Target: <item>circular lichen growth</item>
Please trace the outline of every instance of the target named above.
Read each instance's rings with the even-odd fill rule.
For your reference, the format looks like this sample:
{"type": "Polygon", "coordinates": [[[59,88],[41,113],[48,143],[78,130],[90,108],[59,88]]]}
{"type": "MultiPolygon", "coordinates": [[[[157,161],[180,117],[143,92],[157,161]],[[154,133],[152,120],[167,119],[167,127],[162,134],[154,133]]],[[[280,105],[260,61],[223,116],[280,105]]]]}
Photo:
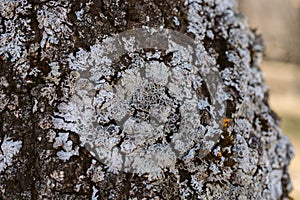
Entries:
{"type": "MultiPolygon", "coordinates": [[[[215,120],[202,123],[201,118],[203,111],[210,111],[210,104],[207,97],[200,95],[199,90],[207,84],[203,78],[202,74],[208,61],[203,59],[200,66],[192,62],[194,51],[200,55],[198,46],[194,46],[194,50],[190,47],[181,52],[176,51],[181,45],[169,40],[168,48],[162,50],[157,48],[147,49],[135,45],[144,32],[137,30],[135,38],[131,36],[129,40],[125,40],[125,45],[120,45],[129,51],[112,61],[110,56],[104,56],[102,52],[110,52],[109,48],[114,49],[119,43],[111,45],[120,38],[124,41],[124,35],[107,39],[110,43],[98,44],[93,47],[91,52],[82,52],[71,59],[73,67],[81,72],[75,87],[76,94],[73,98],[73,106],[82,112],[70,112],[76,117],[75,124],[81,137],[82,142],[99,160],[107,165],[109,170],[116,173],[120,171],[148,174],[150,178],[162,176],[164,170],[174,170],[177,158],[181,159],[198,142],[209,143],[205,133],[206,126],[210,126],[212,131],[220,130],[215,120]],[[81,57],[91,60],[87,67],[82,67],[81,57]],[[163,59],[167,56],[177,59],[163,59]]],[[[219,139],[215,136],[214,141],[210,140],[210,146],[219,139]]],[[[152,29],[151,31],[162,31],[152,29]]]]}

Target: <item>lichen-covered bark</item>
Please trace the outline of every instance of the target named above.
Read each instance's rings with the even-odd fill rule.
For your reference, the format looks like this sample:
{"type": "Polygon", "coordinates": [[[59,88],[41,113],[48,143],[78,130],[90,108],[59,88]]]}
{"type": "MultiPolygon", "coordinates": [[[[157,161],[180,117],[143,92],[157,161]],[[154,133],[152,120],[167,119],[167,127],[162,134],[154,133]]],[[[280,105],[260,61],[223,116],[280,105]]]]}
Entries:
{"type": "MultiPolygon", "coordinates": [[[[251,30],[237,9],[236,0],[172,0],[168,1],[156,0],[129,0],[119,1],[109,0],[69,1],[5,0],[0,2],[0,70],[0,127],[0,194],[3,199],[238,199],[286,199],[291,189],[288,166],[293,153],[290,143],[280,130],[278,117],[273,113],[268,104],[268,90],[263,81],[259,65],[262,54],[262,39],[251,30]],[[76,69],[102,63],[100,50],[97,45],[106,38],[111,35],[142,26],[168,28],[182,33],[195,40],[199,48],[203,48],[201,62],[208,63],[216,68],[225,85],[226,97],[226,107],[221,136],[205,157],[199,157],[200,151],[196,144],[181,151],[183,155],[172,161],[172,167],[160,166],[158,174],[142,173],[145,162],[135,163],[139,173],[122,172],[100,161],[82,142],[85,135],[73,124],[75,109],[70,102],[73,94],[77,92],[76,83],[78,76],[76,69]]],[[[105,77],[110,85],[119,78],[111,75],[126,70],[132,64],[137,64],[141,60],[152,59],[152,67],[172,66],[177,55],[160,52],[158,56],[142,50],[133,54],[126,54],[112,65],[121,66],[117,70],[111,66],[112,72],[105,77]]],[[[213,109],[204,109],[206,105],[211,106],[211,101],[205,101],[205,106],[199,106],[200,111],[198,116],[201,126],[207,134],[212,127],[213,117],[213,109]]],[[[199,87],[195,92],[203,101],[208,98],[205,86],[199,87]]],[[[167,134],[165,139],[158,138],[152,143],[167,142],[172,138],[167,134]]],[[[115,124],[109,121],[110,138],[115,124]]],[[[183,123],[175,119],[176,125],[183,123]]],[[[118,142],[121,147],[123,141],[118,142]]]]}

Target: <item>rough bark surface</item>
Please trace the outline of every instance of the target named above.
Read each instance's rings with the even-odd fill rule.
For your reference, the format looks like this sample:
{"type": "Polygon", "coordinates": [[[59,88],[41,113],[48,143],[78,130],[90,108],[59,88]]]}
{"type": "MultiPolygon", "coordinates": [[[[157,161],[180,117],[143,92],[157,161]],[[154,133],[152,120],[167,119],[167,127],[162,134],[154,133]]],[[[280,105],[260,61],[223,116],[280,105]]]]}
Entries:
{"type": "MultiPolygon", "coordinates": [[[[2,199],[286,199],[291,189],[288,166],[293,153],[290,143],[280,130],[278,117],[273,113],[268,104],[268,90],[264,83],[259,66],[263,48],[260,37],[248,27],[234,0],[172,0],[168,1],[156,0],[107,0],[73,1],[1,0],[0,5],[0,114],[0,195],[2,199]],[[70,102],[75,87],[76,67],[94,65],[100,58],[93,57],[99,55],[97,45],[110,35],[143,26],[168,28],[180,32],[197,41],[198,46],[203,47],[203,59],[217,69],[224,82],[227,98],[227,107],[220,138],[205,157],[196,157],[200,150],[196,145],[184,149],[185,155],[178,157],[171,168],[160,167],[158,174],[122,172],[98,160],[82,143],[84,135],[77,130],[69,114],[73,108],[70,102]]],[[[199,111],[199,120],[206,133],[212,128],[213,108],[199,111]]],[[[141,51],[125,55],[113,65],[128,67],[137,57],[146,60],[145,52],[141,51]]],[[[162,52],[153,60],[167,66],[176,60],[176,56],[162,52]]],[[[200,85],[196,93],[205,100],[209,99],[205,87],[200,85]]],[[[117,77],[108,75],[107,79],[111,85],[117,77]]],[[[142,171],[144,163],[136,163],[136,168],[142,171]]],[[[160,138],[153,142],[161,143],[165,140],[160,138]]],[[[113,74],[118,70],[112,68],[113,74]]]]}

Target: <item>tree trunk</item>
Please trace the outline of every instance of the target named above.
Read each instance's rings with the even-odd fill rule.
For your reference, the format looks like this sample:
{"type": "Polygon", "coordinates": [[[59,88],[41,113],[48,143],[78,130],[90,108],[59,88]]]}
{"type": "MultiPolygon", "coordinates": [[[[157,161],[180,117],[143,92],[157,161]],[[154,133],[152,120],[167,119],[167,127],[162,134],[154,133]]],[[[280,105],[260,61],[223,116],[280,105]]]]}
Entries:
{"type": "Polygon", "coordinates": [[[290,143],[280,130],[278,118],[268,105],[268,90],[264,83],[259,66],[263,49],[261,37],[248,27],[244,17],[238,12],[236,0],[169,0],[120,1],[110,0],[70,1],[5,0],[0,2],[1,19],[0,34],[0,86],[1,135],[0,168],[0,193],[3,199],[286,199],[291,189],[288,166],[294,152],[290,143]]]}

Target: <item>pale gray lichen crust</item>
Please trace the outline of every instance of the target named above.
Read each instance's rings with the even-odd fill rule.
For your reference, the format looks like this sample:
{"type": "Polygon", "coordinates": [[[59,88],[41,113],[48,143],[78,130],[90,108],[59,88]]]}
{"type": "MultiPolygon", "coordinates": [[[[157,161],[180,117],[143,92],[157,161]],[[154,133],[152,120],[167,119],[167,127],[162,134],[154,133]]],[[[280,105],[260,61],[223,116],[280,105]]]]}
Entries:
{"type": "MultiPolygon", "coordinates": [[[[273,199],[286,198],[291,188],[288,171],[288,167],[293,151],[289,141],[280,130],[278,121],[267,103],[267,90],[259,66],[262,55],[262,46],[257,35],[249,28],[245,19],[237,12],[237,0],[187,0],[175,8],[173,0],[162,5],[160,1],[134,2],[141,9],[136,13],[128,1],[101,1],[101,7],[92,1],[76,5],[66,0],[38,2],[23,0],[2,0],[0,4],[1,21],[0,26],[0,104],[1,120],[0,157],[0,193],[8,199],[25,198],[68,198],[117,199],[124,195],[130,199],[157,199],[161,198],[196,199],[273,199]],[[140,21],[141,25],[155,25],[175,29],[194,39],[196,46],[195,54],[199,65],[205,66],[202,73],[213,71],[219,74],[225,87],[225,92],[218,92],[216,100],[229,103],[216,109],[202,87],[197,98],[193,86],[203,87],[203,77],[196,75],[187,49],[174,45],[171,58],[165,51],[133,50],[134,37],[126,39],[128,56],[116,61],[104,55],[104,50],[116,48],[109,45],[110,36],[133,26],[140,21]],[[175,109],[181,109],[180,127],[190,131],[189,140],[179,143],[182,135],[180,130],[169,136],[161,122],[177,121],[175,109]],[[146,112],[135,112],[135,117],[141,119],[145,117],[150,120],[135,122],[131,114],[133,104],[146,112]],[[22,189],[14,190],[16,180],[22,179],[22,173],[34,178],[21,182],[22,189]],[[178,139],[173,146],[163,146],[171,139],[178,139]],[[208,141],[216,135],[220,136],[215,144],[208,141]],[[154,101],[149,108],[140,102],[154,101]],[[155,155],[155,162],[151,163],[147,155],[155,155]],[[126,153],[129,165],[121,155],[121,151],[126,153]],[[137,139],[132,130],[142,132],[137,139]],[[207,144],[205,156],[199,152],[207,144]],[[215,120],[215,116],[224,115],[224,119],[215,120]],[[100,47],[106,39],[108,47],[100,47]],[[173,10],[163,11],[170,8],[164,5],[172,5],[173,10]],[[164,88],[170,89],[169,97],[164,88]],[[84,146],[89,140],[91,147],[84,146]],[[122,173],[131,171],[128,166],[136,173],[122,173]],[[70,168],[77,173],[69,174],[70,168]],[[173,15],[164,18],[167,12],[173,15]],[[30,152],[37,156],[33,159],[30,152]]],[[[175,130],[174,123],[169,128],[175,130]]]]}

